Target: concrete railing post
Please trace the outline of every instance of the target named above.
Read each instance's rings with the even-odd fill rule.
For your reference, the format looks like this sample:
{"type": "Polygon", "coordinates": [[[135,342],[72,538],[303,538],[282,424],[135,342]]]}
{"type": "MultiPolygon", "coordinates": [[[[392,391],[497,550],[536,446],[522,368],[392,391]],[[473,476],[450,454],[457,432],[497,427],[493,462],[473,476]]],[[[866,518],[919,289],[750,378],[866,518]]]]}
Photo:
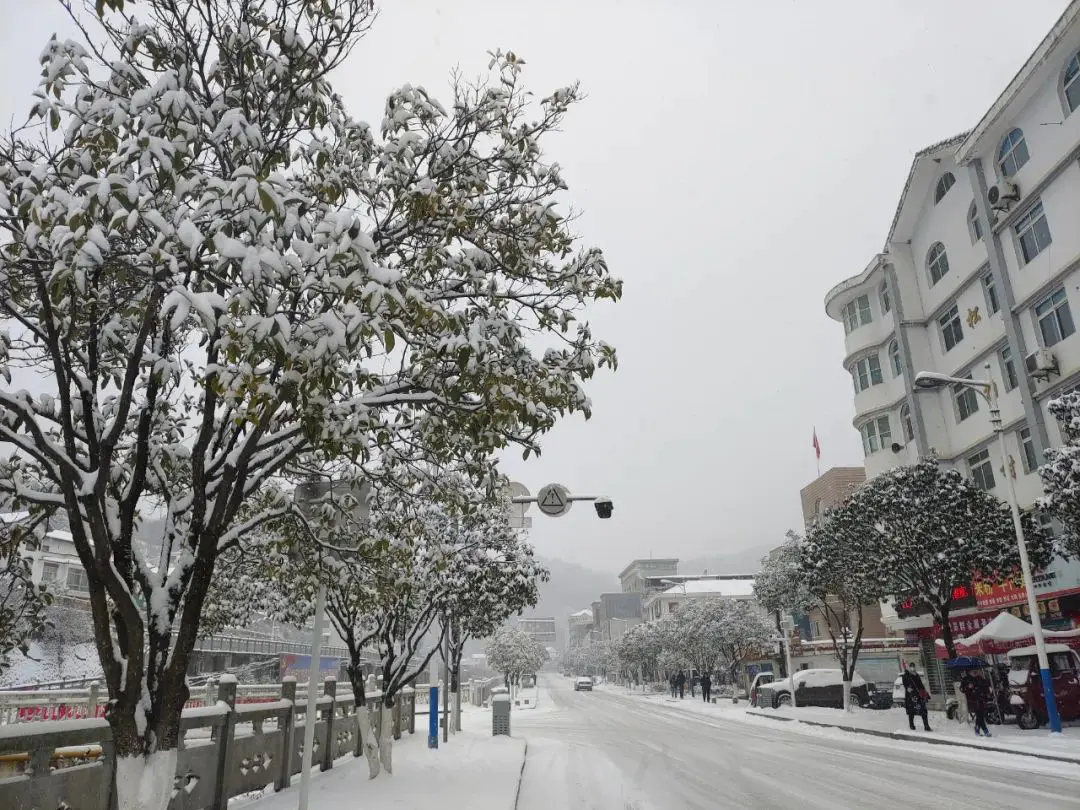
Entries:
{"type": "Polygon", "coordinates": [[[321,752],[320,771],[326,771],[332,768],[335,755],[334,722],[336,710],[336,688],[337,684],[335,676],[328,676],[324,682],[324,696],[331,698],[330,703],[323,715],[325,726],[324,746],[321,752]]]}
{"type": "Polygon", "coordinates": [[[282,715],[282,719],[279,719],[279,727],[282,732],[282,749],[279,757],[280,771],[275,784],[275,790],[279,791],[289,787],[291,780],[293,737],[295,732],[296,716],[295,704],[296,698],[296,681],[294,677],[286,677],[281,683],[281,698],[291,702],[290,706],[282,715]]]}
{"type": "Polygon", "coordinates": [[[97,714],[99,699],[99,684],[96,680],[89,684],[87,709],[86,718],[96,718],[97,714]]]}
{"type": "Polygon", "coordinates": [[[230,762],[231,750],[236,721],[235,709],[237,681],[235,676],[226,674],[221,677],[217,691],[217,702],[223,702],[229,707],[221,725],[214,729],[219,732],[216,737],[217,761],[214,795],[209,810],[227,810],[228,800],[230,795],[228,783],[231,777],[230,762]]]}

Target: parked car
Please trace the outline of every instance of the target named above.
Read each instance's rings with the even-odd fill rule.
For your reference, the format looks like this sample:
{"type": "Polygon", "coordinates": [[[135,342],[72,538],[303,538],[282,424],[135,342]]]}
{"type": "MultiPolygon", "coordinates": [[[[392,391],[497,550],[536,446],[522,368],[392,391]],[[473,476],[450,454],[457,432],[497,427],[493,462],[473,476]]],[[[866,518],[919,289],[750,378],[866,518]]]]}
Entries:
{"type": "Polygon", "coordinates": [[[768,671],[760,671],[755,676],[751,684],[749,692],[749,699],[751,706],[759,706],[758,700],[760,687],[775,681],[776,677],[775,673],[768,671]]]}
{"type": "MultiPolygon", "coordinates": [[[[837,708],[843,708],[843,682],[841,669],[806,669],[794,673],[796,703],[800,706],[817,706],[837,708]]],[[[758,705],[776,707],[791,704],[792,680],[790,677],[760,686],[758,705]]],[[[871,692],[877,691],[876,686],[867,682],[856,672],[852,678],[851,699],[856,705],[865,707],[872,706],[871,692]]]]}
{"type": "Polygon", "coordinates": [[[593,682],[591,678],[587,677],[579,677],[575,680],[574,687],[574,691],[592,691],[593,687],[593,682]]]}
{"type": "MultiPolygon", "coordinates": [[[[1032,646],[1012,650],[1008,654],[1011,667],[1009,674],[1009,711],[1016,716],[1019,727],[1026,730],[1034,729],[1048,721],[1043,686],[1039,671],[1036,648],[1032,646]]],[[[1080,654],[1063,644],[1046,644],[1051,678],[1059,714],[1062,720],[1080,719],[1080,654]]]]}

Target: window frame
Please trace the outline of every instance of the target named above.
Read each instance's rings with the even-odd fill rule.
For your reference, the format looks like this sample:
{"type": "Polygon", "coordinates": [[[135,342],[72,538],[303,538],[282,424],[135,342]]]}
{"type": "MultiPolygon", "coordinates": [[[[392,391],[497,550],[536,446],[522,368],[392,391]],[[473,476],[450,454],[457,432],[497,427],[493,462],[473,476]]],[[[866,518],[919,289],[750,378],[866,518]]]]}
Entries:
{"type": "Polygon", "coordinates": [[[955,303],[938,318],[939,333],[942,341],[943,352],[947,353],[964,341],[964,337],[962,321],[959,312],[958,303],[955,303]],[[955,331],[958,336],[950,346],[946,336],[950,330],[955,331]]]}
{"type": "Polygon", "coordinates": [[[1009,392],[1019,387],[1019,377],[1016,370],[1015,361],[1011,353],[1011,347],[1007,344],[999,350],[998,355],[999,362],[1001,366],[1001,371],[1004,390],[1009,392]]]}
{"type": "Polygon", "coordinates": [[[871,418],[859,425],[859,430],[863,444],[864,456],[868,457],[886,448],[885,442],[892,440],[891,425],[887,412],[871,418]],[[884,422],[884,430],[881,429],[884,422]],[[873,447],[874,442],[877,446],[873,447]]]}
{"type": "Polygon", "coordinates": [[[1032,312],[1036,333],[1040,346],[1044,348],[1051,348],[1076,333],[1076,324],[1071,312],[1071,306],[1064,285],[1053,290],[1033,305],[1032,312]],[[1050,321],[1051,317],[1058,336],[1052,341],[1048,341],[1044,323],[1050,321]],[[1060,315],[1063,310],[1067,312],[1068,322],[1068,333],[1060,315]],[[1050,305],[1041,315],[1039,310],[1048,305],[1050,305]],[[1055,300],[1060,296],[1060,302],[1055,300]]]}
{"type": "Polygon", "coordinates": [[[897,339],[893,338],[888,345],[887,349],[887,353],[889,360],[889,364],[892,370],[894,379],[902,376],[903,368],[902,359],[899,344],[897,339]]]}
{"type": "Polygon", "coordinates": [[[997,483],[993,468],[993,460],[988,447],[966,457],[966,462],[971,480],[977,487],[985,492],[989,492],[997,487],[997,483]]]}
{"type": "Polygon", "coordinates": [[[1014,127],[1004,136],[1000,142],[995,162],[999,175],[1006,179],[1014,177],[1030,160],[1030,152],[1026,143],[1026,137],[1022,129],[1018,127],[1014,127]],[[1006,163],[1011,160],[1011,171],[1006,168],[1006,163]],[[1019,156],[1022,148],[1022,160],[1019,156]]]}
{"type": "Polygon", "coordinates": [[[987,307],[987,311],[991,314],[998,314],[1001,310],[1001,306],[996,287],[992,271],[988,270],[982,275],[981,280],[987,307]]]}
{"type": "Polygon", "coordinates": [[[849,335],[861,327],[872,323],[872,313],[868,294],[863,294],[848,302],[842,309],[842,318],[845,328],[845,333],[849,335]],[[862,305],[865,300],[865,306],[862,305]]]}
{"type": "Polygon", "coordinates": [[[892,309],[891,299],[889,287],[887,281],[882,281],[878,288],[879,303],[883,315],[890,313],[892,309]]]}
{"type": "Polygon", "coordinates": [[[928,281],[931,287],[935,286],[949,273],[950,269],[946,248],[942,242],[938,241],[932,244],[928,250],[925,263],[928,281]]]}
{"type": "Polygon", "coordinates": [[[851,370],[857,393],[861,393],[873,387],[884,383],[884,377],[879,357],[877,352],[872,352],[863,355],[853,362],[851,370]],[[862,382],[864,375],[866,380],[866,384],[862,382]],[[875,371],[878,379],[875,382],[875,371]]]}
{"type": "Polygon", "coordinates": [[[1026,475],[1037,471],[1039,466],[1032,433],[1030,427],[1025,426],[1017,431],[1016,438],[1022,461],[1022,465],[1026,475]]]}
{"type": "Polygon", "coordinates": [[[1080,50],[1067,61],[1062,73],[1062,79],[1059,85],[1066,116],[1080,108],[1080,50]],[[1073,100],[1070,96],[1070,90],[1075,90],[1076,96],[1076,105],[1072,104],[1073,100]],[[1069,71],[1073,71],[1071,76],[1069,71]]]}
{"type": "Polygon", "coordinates": [[[912,418],[911,408],[908,403],[904,403],[900,409],[899,415],[902,432],[905,438],[905,442],[909,443],[913,442],[915,433],[912,418]]]}
{"type": "Polygon", "coordinates": [[[1049,223],[1042,200],[1037,198],[1012,225],[1012,230],[1016,245],[1017,255],[1022,268],[1033,261],[1053,244],[1052,232],[1049,227],[1049,223]],[[1026,246],[1025,238],[1030,235],[1034,240],[1034,244],[1037,249],[1029,255],[1026,246]],[[1038,227],[1041,222],[1045,235],[1045,243],[1043,243],[1038,227]]]}
{"type": "Polygon", "coordinates": [[[973,200],[968,209],[968,220],[969,233],[973,245],[983,241],[984,235],[982,232],[982,227],[981,222],[978,217],[978,207],[973,200]]]}
{"type": "MultiPolygon", "coordinates": [[[[957,424],[961,423],[977,413],[980,409],[978,392],[972,386],[954,384],[951,391],[957,424]]],[[[972,379],[971,371],[961,376],[968,380],[972,379]]]]}
{"type": "Polygon", "coordinates": [[[945,171],[939,178],[935,187],[934,204],[936,205],[941,202],[951,189],[956,183],[956,179],[951,171],[945,171]]]}

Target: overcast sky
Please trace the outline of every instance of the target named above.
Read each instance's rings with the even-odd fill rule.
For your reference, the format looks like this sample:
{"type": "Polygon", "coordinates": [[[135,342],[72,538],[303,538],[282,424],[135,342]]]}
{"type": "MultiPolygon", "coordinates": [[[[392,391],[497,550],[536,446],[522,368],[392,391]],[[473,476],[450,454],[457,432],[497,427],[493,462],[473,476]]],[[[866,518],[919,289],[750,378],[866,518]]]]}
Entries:
{"type": "MultiPolygon", "coordinates": [[[[568,199],[583,212],[578,231],[605,250],[612,270],[626,281],[624,301],[594,309],[594,332],[619,348],[620,369],[591,383],[594,419],[567,421],[547,437],[539,461],[509,454],[505,470],[532,490],[556,480],[576,492],[611,496],[615,518],[601,523],[584,504],[559,520],[536,517],[532,537],[539,551],[614,573],[636,555],[697,556],[780,542],[787,528],[802,528],[798,491],[816,476],[811,436],[815,424],[822,447],[822,467],[862,464],[849,377],[842,367],[843,329],[823,313],[823,295],[833,284],[861,271],[884,241],[914,151],[975,125],[1060,14],[1063,0],[673,0],[403,0],[382,3],[381,17],[335,82],[356,117],[378,123],[387,91],[403,83],[422,84],[445,99],[448,70],[458,65],[470,76],[486,68],[488,49],[513,50],[527,60],[526,81],[539,94],[580,79],[588,95],[549,146],[571,186],[568,199]]],[[[30,108],[40,50],[51,32],[69,30],[52,0],[4,0],[5,24],[0,30],[0,113],[22,120],[30,108]]]]}

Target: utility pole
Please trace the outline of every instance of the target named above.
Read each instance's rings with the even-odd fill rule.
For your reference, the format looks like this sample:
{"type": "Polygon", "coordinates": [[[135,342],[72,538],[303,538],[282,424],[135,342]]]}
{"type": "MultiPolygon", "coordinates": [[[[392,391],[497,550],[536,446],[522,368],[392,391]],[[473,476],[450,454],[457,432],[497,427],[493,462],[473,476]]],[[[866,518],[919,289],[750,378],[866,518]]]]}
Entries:
{"type": "Polygon", "coordinates": [[[449,730],[449,687],[450,683],[449,662],[450,651],[449,646],[449,614],[444,612],[443,655],[444,666],[443,669],[443,697],[442,704],[443,722],[442,739],[444,743],[448,742],[449,730]]]}

